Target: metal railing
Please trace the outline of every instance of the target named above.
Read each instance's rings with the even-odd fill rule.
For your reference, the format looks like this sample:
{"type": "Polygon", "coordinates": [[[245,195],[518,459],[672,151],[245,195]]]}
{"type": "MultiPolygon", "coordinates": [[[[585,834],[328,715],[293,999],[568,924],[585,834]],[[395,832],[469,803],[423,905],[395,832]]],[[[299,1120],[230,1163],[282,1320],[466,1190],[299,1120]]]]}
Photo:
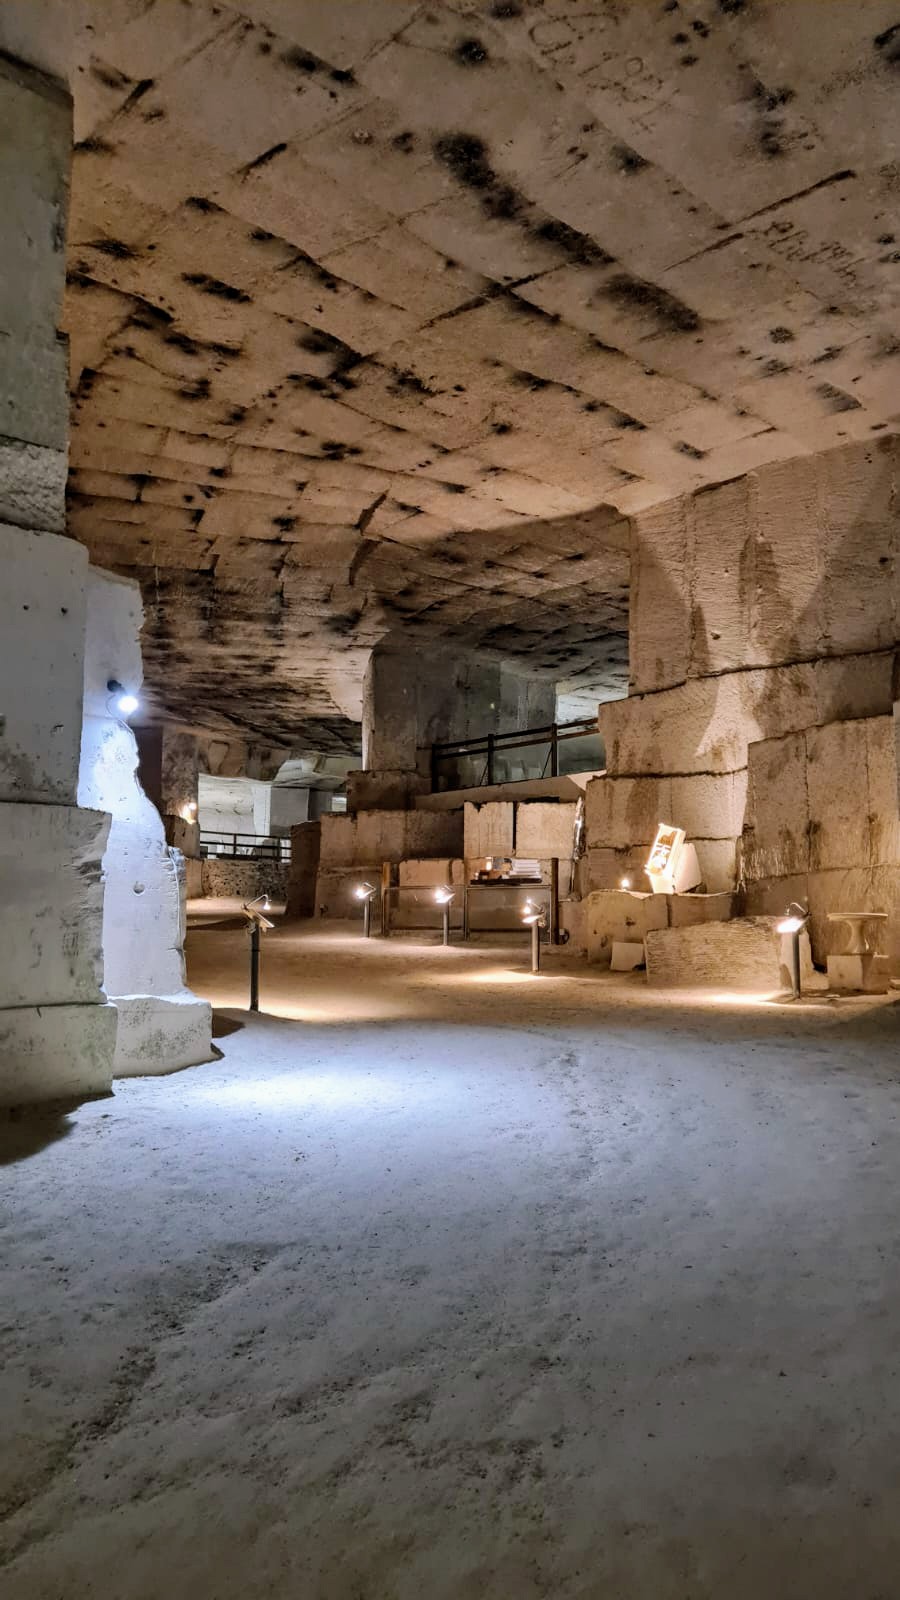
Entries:
{"type": "Polygon", "coordinates": [[[603,746],[595,716],[571,722],[502,733],[490,733],[477,737],[433,744],[431,750],[431,788],[434,793],[451,788],[488,786],[497,782],[520,781],[525,778],[561,776],[561,747],[564,747],[562,762],[567,771],[599,770],[604,764],[603,746]],[[546,746],[545,754],[529,764],[527,755],[519,765],[532,765],[533,771],[514,775],[510,756],[517,751],[529,752],[546,746]],[[581,748],[576,747],[572,741],[581,741],[581,748]]]}
{"type": "Polygon", "coordinates": [[[200,830],[200,855],[205,858],[247,859],[281,863],[289,863],[291,858],[291,842],[290,837],[210,830],[200,830]]]}

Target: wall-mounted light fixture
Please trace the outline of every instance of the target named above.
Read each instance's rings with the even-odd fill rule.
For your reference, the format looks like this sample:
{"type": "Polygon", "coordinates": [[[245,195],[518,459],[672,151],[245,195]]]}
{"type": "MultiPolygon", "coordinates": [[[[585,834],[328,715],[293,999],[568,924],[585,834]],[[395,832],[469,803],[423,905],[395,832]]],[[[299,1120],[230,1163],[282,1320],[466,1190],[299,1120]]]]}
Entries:
{"type": "Polygon", "coordinates": [[[189,801],[182,806],[179,813],[182,819],[187,823],[192,824],[196,822],[198,809],[196,801],[189,801]]]}
{"type": "Polygon", "coordinates": [[[122,684],[116,679],[110,679],[107,683],[107,688],[110,698],[114,703],[114,708],[117,714],[124,718],[128,717],[138,710],[140,702],[134,694],[124,688],[122,684]]]}

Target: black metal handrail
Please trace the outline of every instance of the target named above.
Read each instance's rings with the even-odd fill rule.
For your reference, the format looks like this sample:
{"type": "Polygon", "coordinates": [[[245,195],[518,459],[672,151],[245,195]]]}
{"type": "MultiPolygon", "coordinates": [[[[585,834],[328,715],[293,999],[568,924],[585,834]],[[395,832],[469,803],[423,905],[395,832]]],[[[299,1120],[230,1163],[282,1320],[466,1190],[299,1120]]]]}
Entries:
{"type": "Polygon", "coordinates": [[[523,730],[486,734],[465,739],[436,743],[431,746],[431,763],[432,791],[437,790],[438,765],[452,758],[482,755],[487,757],[480,784],[491,785],[494,780],[494,757],[506,750],[548,744],[549,750],[542,775],[558,776],[559,758],[559,744],[569,740],[599,734],[596,716],[567,723],[556,723],[523,730]]]}
{"type": "Polygon", "coordinates": [[[291,841],[289,837],[283,837],[211,829],[200,831],[200,857],[215,857],[229,859],[243,859],[272,861],[288,863],[291,858],[291,841]]]}

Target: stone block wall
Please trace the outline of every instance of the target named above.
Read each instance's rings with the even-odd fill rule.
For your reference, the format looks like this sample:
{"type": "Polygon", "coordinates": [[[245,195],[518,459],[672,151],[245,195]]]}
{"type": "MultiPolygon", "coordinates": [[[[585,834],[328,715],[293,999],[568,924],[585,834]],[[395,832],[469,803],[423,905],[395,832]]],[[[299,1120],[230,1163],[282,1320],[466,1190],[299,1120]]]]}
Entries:
{"type": "MultiPolygon", "coordinates": [[[[755,913],[781,913],[792,899],[810,906],[813,957],[819,962],[841,950],[847,930],[828,923],[828,911],[866,909],[886,911],[894,922],[900,915],[900,813],[898,809],[894,716],[884,716],[837,722],[749,746],[747,811],[742,842],[742,868],[747,909],[755,913]]],[[[878,934],[876,947],[887,952],[893,931],[890,926],[878,934]]]]}
{"type": "Polygon", "coordinates": [[[107,1091],[111,1083],[117,1014],[102,994],[100,860],[106,844],[108,816],[76,805],[82,717],[88,559],[86,549],[64,537],[68,399],[65,343],[56,333],[65,273],[65,230],[71,135],[71,104],[63,89],[5,59],[0,60],[0,253],[0,565],[0,887],[5,913],[0,952],[0,1106],[107,1091]]]}
{"type": "MultiPolygon", "coordinates": [[[[812,942],[819,958],[827,943],[822,916],[825,899],[840,892],[821,874],[892,871],[900,861],[895,836],[897,743],[890,728],[896,692],[900,573],[900,439],[890,436],[873,444],[853,445],[770,466],[639,515],[633,525],[630,637],[632,690],[627,698],[600,706],[599,723],[607,750],[607,775],[587,785],[586,856],[580,870],[583,892],[612,890],[624,875],[641,888],[646,849],[660,820],[683,827],[696,848],[707,889],[726,892],[746,880],[748,903],[767,911],[769,892],[779,903],[790,880],[816,904],[812,942]],[[755,749],[752,801],[747,801],[749,749],[755,749]],[[867,796],[863,803],[854,772],[864,771],[867,796]],[[863,723],[871,725],[862,755],[857,748],[863,723]]],[[[859,879],[844,879],[840,904],[865,887],[859,879]]],[[[876,889],[889,902],[892,892],[882,877],[876,889]]]]}

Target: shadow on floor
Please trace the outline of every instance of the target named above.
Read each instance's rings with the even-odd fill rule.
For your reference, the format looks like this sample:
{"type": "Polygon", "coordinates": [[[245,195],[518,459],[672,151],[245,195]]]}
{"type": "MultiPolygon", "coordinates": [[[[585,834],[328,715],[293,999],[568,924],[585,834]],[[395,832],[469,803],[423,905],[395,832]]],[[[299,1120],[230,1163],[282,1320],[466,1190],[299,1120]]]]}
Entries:
{"type": "Polygon", "coordinates": [[[74,1131],[74,1124],[70,1119],[71,1115],[83,1102],[79,1100],[42,1107],[28,1108],[0,1113],[0,1167],[23,1161],[39,1153],[48,1146],[66,1137],[74,1131]]]}
{"type": "Polygon", "coordinates": [[[228,1015],[226,1012],[214,1009],[212,1016],[212,1039],[225,1037],[242,1030],[245,1026],[244,1022],[228,1015]]]}

